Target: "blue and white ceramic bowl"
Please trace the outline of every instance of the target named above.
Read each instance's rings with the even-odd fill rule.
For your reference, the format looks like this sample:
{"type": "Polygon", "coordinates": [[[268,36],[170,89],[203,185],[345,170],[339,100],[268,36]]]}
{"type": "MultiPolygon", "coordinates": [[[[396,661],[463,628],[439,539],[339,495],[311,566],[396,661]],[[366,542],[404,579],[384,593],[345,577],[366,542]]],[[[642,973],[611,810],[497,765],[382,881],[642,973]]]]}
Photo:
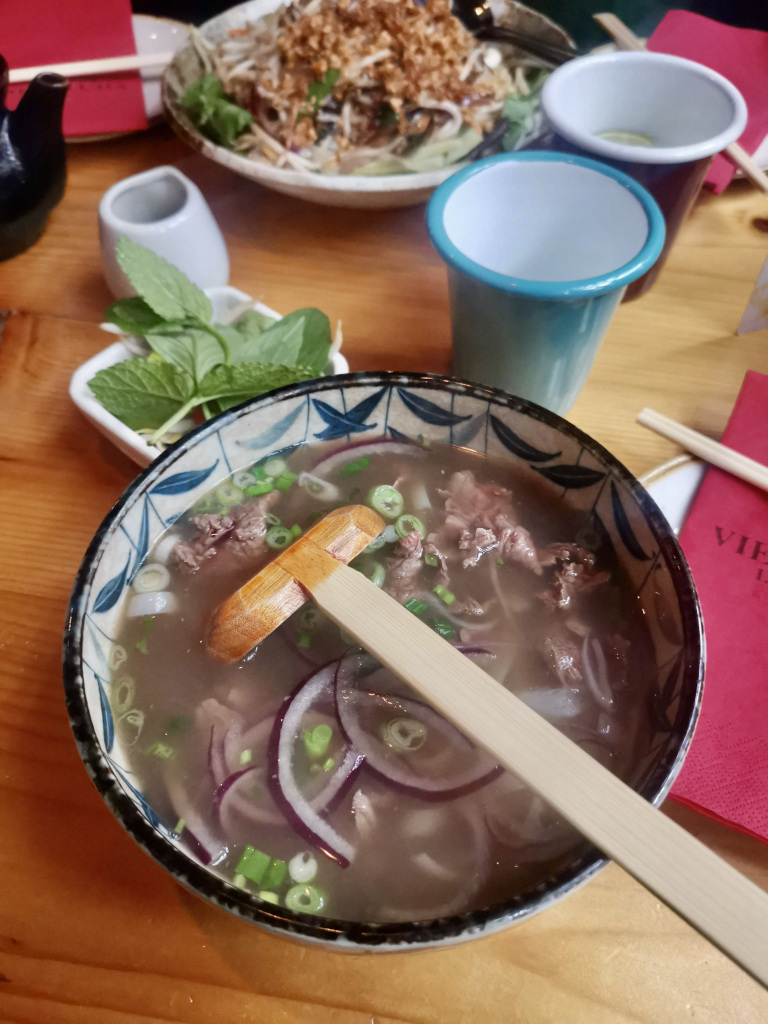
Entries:
{"type": "Polygon", "coordinates": [[[391,373],[359,373],[319,380],[285,388],[251,401],[198,428],[162,454],[132,483],[101,525],[86,554],[73,589],[64,642],[64,682],[72,728],[84,764],[110,809],[135,840],[183,885],[238,916],[268,929],[342,950],[399,950],[448,944],[495,932],[542,910],[594,876],[607,861],[593,848],[553,878],[504,902],[452,917],[426,922],[381,925],[320,919],[268,904],[212,874],[183,847],[145,799],[128,766],[126,742],[143,717],[111,656],[122,596],[155,540],[186,508],[220,479],[277,449],[315,441],[389,436],[447,441],[514,462],[518,470],[548,481],[553,498],[592,512],[593,526],[610,544],[644,603],[656,655],[656,729],[634,767],[637,791],[657,805],[663,800],[680,768],[691,739],[700,702],[703,673],[703,633],[699,606],[691,576],[673,532],[646,491],[619,462],[588,436],[554,414],[502,392],[435,376],[391,373]]]}

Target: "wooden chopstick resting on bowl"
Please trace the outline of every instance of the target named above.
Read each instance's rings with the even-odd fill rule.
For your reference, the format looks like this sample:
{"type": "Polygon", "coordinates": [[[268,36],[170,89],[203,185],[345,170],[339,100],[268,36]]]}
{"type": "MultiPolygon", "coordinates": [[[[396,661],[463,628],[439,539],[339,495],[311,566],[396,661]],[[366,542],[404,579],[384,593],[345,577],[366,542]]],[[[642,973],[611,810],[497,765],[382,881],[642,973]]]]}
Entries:
{"type": "Polygon", "coordinates": [[[160,71],[170,62],[174,55],[171,51],[166,53],[123,56],[37,66],[10,70],[8,79],[10,84],[28,82],[41,73],[56,73],[69,77],[104,74],[150,67],[157,67],[160,71]]]}
{"type": "Polygon", "coordinates": [[[637,415],[637,422],[678,443],[688,451],[708,462],[768,492],[768,467],[696,431],[649,408],[645,408],[637,415]]]}
{"type": "MultiPolygon", "coordinates": [[[[592,17],[614,40],[620,49],[627,50],[642,51],[646,49],[644,42],[632,32],[626,24],[613,13],[598,13],[592,17]]],[[[768,195],[768,175],[761,169],[750,155],[737,143],[732,143],[725,148],[724,152],[733,163],[759,188],[768,195]]]]}
{"type": "Polygon", "coordinates": [[[369,541],[374,512],[362,506],[348,506],[327,516],[319,533],[299,538],[213,615],[208,641],[209,651],[223,661],[241,656],[244,608],[254,621],[246,631],[250,641],[261,642],[296,606],[280,614],[274,595],[285,592],[292,599],[296,580],[325,614],[380,661],[556,809],[603,852],[616,861],[762,983],[768,986],[768,895],[664,815],[368,579],[327,552],[336,546],[345,551],[357,546],[353,534],[364,529],[363,546],[369,541]],[[240,600],[246,590],[249,600],[240,600]]]}

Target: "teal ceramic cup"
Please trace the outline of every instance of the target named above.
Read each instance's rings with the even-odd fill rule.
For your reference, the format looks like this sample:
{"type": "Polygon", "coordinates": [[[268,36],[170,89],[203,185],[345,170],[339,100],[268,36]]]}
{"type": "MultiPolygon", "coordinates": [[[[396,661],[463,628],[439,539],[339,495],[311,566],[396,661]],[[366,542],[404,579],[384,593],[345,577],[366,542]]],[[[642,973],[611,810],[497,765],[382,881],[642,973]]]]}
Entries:
{"type": "Polygon", "coordinates": [[[628,284],[647,272],[661,254],[665,235],[664,219],[655,201],[642,186],[618,170],[581,156],[546,152],[518,152],[482,160],[454,174],[434,192],[427,209],[427,226],[433,244],[447,265],[452,321],[453,371],[457,376],[498,387],[562,414],[570,409],[585,381],[614,312],[628,284]]]}

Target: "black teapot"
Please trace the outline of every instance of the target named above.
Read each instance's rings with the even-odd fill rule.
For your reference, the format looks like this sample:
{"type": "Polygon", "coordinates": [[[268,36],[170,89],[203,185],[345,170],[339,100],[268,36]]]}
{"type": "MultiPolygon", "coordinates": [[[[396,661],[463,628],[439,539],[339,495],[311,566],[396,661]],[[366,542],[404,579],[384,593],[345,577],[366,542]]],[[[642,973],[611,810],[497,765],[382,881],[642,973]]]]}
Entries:
{"type": "Polygon", "coordinates": [[[15,110],[10,112],[5,104],[8,81],[8,64],[0,55],[0,260],[4,260],[24,251],[38,239],[44,230],[49,213],[62,197],[66,178],[65,144],[62,132],[62,116],[68,81],[60,75],[47,72],[38,75],[30,84],[15,110]]]}

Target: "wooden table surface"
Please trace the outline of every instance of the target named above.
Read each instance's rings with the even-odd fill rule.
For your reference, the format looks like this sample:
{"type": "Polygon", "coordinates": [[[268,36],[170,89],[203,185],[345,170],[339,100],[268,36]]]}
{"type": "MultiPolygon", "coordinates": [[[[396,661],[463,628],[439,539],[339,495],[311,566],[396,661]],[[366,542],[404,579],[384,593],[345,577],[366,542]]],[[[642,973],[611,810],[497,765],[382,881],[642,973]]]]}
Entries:
{"type": "MultiPolygon", "coordinates": [[[[327,1024],[496,1024],[576,1024],[768,1021],[768,994],[613,864],[594,881],[551,910],[501,935],[442,952],[362,957],[329,953],[266,935],[182,890],[132,842],[103,804],[78,758],[65,713],[60,670],[60,640],[70,585],[92,533],[137,470],[87,425],[67,397],[72,370],[108,341],[96,326],[110,298],[100,274],[96,216],[99,197],[116,180],[161,163],[176,163],[200,184],[226,236],[232,263],[231,282],[282,311],[313,304],[344,321],[345,350],[353,369],[449,370],[449,330],[445,273],[426,236],[423,208],[371,213],[326,209],[275,195],[191,156],[164,128],[143,135],[69,148],[69,187],[42,240],[28,252],[0,266],[0,307],[6,308],[0,355],[0,1021],[28,1024],[136,1024],[140,1022],[327,1024]]],[[[636,412],[645,404],[718,437],[747,368],[768,372],[768,332],[734,336],[768,248],[768,238],[754,222],[768,215],[768,199],[738,183],[722,196],[701,199],[651,293],[620,308],[571,418],[639,474],[678,453],[675,446],[634,424],[636,412]]],[[[768,848],[672,804],[668,813],[763,887],[768,887],[768,848]]]]}

